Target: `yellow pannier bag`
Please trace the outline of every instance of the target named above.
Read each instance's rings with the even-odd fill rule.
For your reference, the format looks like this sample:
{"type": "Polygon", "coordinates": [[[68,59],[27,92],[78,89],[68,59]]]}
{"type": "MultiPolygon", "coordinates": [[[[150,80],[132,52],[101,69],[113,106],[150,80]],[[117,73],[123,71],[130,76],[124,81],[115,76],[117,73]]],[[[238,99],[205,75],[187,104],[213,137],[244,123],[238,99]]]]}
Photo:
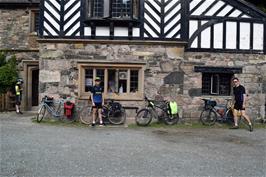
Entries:
{"type": "Polygon", "coordinates": [[[179,112],[180,111],[178,106],[176,102],[174,101],[170,101],[169,104],[170,113],[173,115],[174,114],[178,114],[179,112]]]}

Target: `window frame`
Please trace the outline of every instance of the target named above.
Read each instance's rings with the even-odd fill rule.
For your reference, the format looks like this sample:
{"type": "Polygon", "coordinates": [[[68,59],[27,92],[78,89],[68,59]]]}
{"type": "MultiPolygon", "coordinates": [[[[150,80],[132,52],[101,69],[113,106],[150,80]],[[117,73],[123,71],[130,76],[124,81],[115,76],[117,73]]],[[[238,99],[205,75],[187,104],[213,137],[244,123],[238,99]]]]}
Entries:
{"type": "MultiPolygon", "coordinates": [[[[30,16],[29,21],[30,19],[29,24],[29,30],[30,34],[37,35],[38,35],[38,31],[39,29],[40,28],[36,29],[36,19],[37,15],[39,18],[40,10],[38,9],[33,9],[31,10],[30,11],[30,16]]],[[[38,24],[39,27],[39,21],[37,22],[38,24]]]]}
{"type": "MultiPolygon", "coordinates": [[[[103,13],[103,17],[97,17],[93,16],[94,11],[93,6],[93,0],[86,0],[85,13],[86,11],[86,18],[85,23],[91,25],[92,22],[94,24],[92,25],[103,26],[108,26],[112,23],[116,26],[127,26],[131,23],[134,26],[136,26],[140,24],[140,0],[129,0],[131,1],[131,5],[130,14],[129,18],[126,18],[112,17],[112,4],[114,0],[110,0],[109,3],[109,9],[108,16],[104,16],[104,11],[103,13]],[[137,6],[135,9],[135,1],[137,1],[137,2],[136,6],[137,6]]],[[[103,8],[104,9],[105,9],[104,5],[103,8]]]]}
{"type": "Polygon", "coordinates": [[[86,92],[85,89],[85,70],[89,68],[93,69],[93,85],[95,84],[96,70],[97,69],[104,69],[104,97],[105,99],[124,100],[132,100],[136,101],[143,100],[144,96],[144,74],[145,64],[134,64],[129,64],[127,63],[123,64],[101,63],[79,63],[78,66],[79,74],[78,91],[78,95],[79,99],[90,99],[90,92],[86,92]],[[138,89],[139,91],[135,93],[131,93],[130,90],[130,74],[127,75],[127,93],[108,93],[107,88],[108,90],[108,69],[112,69],[127,70],[128,74],[132,70],[138,70],[139,72],[139,76],[138,80],[139,84],[138,85],[138,89]]]}
{"type": "Polygon", "coordinates": [[[230,73],[214,73],[202,72],[202,95],[205,96],[211,95],[212,96],[231,96],[232,86],[231,79],[233,78],[234,74],[230,73]],[[221,80],[226,78],[227,80],[227,89],[230,89],[225,91],[228,92],[225,94],[221,93],[223,89],[220,88],[224,85],[221,80]],[[217,92],[214,92],[214,85],[212,84],[215,84],[213,80],[214,80],[214,77],[218,78],[217,84],[216,87],[218,88],[217,92]],[[209,81],[206,81],[206,77],[207,79],[209,81]],[[208,90],[208,93],[205,91],[208,90]]]}

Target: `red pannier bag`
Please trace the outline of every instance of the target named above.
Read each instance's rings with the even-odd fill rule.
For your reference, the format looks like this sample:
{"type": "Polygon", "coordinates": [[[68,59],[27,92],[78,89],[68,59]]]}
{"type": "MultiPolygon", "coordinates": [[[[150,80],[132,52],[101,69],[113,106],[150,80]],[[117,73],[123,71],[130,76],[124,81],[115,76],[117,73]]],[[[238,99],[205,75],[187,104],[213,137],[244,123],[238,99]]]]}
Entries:
{"type": "Polygon", "coordinates": [[[66,117],[68,118],[72,117],[73,113],[74,103],[73,103],[69,101],[68,101],[64,103],[64,112],[66,117]]]}

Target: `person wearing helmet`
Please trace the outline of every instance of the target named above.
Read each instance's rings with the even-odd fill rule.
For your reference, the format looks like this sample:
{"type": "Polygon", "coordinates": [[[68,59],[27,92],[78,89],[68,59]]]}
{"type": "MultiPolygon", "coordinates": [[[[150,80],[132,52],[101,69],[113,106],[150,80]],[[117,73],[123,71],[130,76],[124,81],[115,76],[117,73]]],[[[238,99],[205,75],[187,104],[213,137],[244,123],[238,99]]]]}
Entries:
{"type": "Polygon", "coordinates": [[[16,100],[16,113],[19,114],[24,114],[20,111],[20,107],[22,98],[22,89],[23,91],[22,87],[23,81],[22,79],[18,79],[15,86],[15,92],[16,98],[15,96],[16,100]]]}
{"type": "Polygon", "coordinates": [[[93,110],[92,121],[92,126],[94,127],[96,122],[96,118],[97,112],[98,111],[99,120],[100,122],[100,126],[101,126],[105,125],[103,123],[102,116],[101,111],[102,113],[102,107],[104,103],[103,91],[103,87],[100,86],[101,81],[100,77],[96,77],[95,80],[95,85],[92,87],[91,92],[92,106],[93,110]]]}

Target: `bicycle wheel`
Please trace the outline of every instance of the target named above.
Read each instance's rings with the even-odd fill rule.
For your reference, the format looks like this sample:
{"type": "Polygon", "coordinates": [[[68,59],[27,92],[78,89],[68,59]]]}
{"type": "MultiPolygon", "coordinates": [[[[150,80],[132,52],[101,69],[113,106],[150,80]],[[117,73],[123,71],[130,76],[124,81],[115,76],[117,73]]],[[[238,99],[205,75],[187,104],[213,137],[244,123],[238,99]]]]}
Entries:
{"type": "Polygon", "coordinates": [[[217,120],[217,116],[215,112],[213,110],[209,109],[207,110],[203,110],[201,113],[200,117],[200,121],[201,121],[203,125],[207,125],[209,126],[214,125],[216,120],[217,120]]]}
{"type": "Polygon", "coordinates": [[[37,118],[37,122],[40,123],[43,119],[46,112],[46,108],[45,105],[42,105],[38,111],[37,118]]]}
{"type": "Polygon", "coordinates": [[[135,118],[136,124],[140,126],[145,126],[149,125],[149,124],[152,120],[152,114],[149,109],[143,108],[145,109],[141,109],[140,112],[139,110],[135,118]]]}
{"type": "Polygon", "coordinates": [[[165,124],[168,125],[172,125],[176,124],[179,120],[179,114],[175,114],[173,115],[168,115],[164,120],[165,124]]]}
{"type": "Polygon", "coordinates": [[[124,108],[123,109],[122,107],[120,111],[109,112],[108,117],[109,120],[111,124],[118,125],[123,124],[125,122],[126,118],[126,113],[124,108]]]}
{"type": "Polygon", "coordinates": [[[84,124],[88,125],[92,124],[92,107],[90,106],[85,106],[80,112],[79,117],[80,121],[84,124]]]}

